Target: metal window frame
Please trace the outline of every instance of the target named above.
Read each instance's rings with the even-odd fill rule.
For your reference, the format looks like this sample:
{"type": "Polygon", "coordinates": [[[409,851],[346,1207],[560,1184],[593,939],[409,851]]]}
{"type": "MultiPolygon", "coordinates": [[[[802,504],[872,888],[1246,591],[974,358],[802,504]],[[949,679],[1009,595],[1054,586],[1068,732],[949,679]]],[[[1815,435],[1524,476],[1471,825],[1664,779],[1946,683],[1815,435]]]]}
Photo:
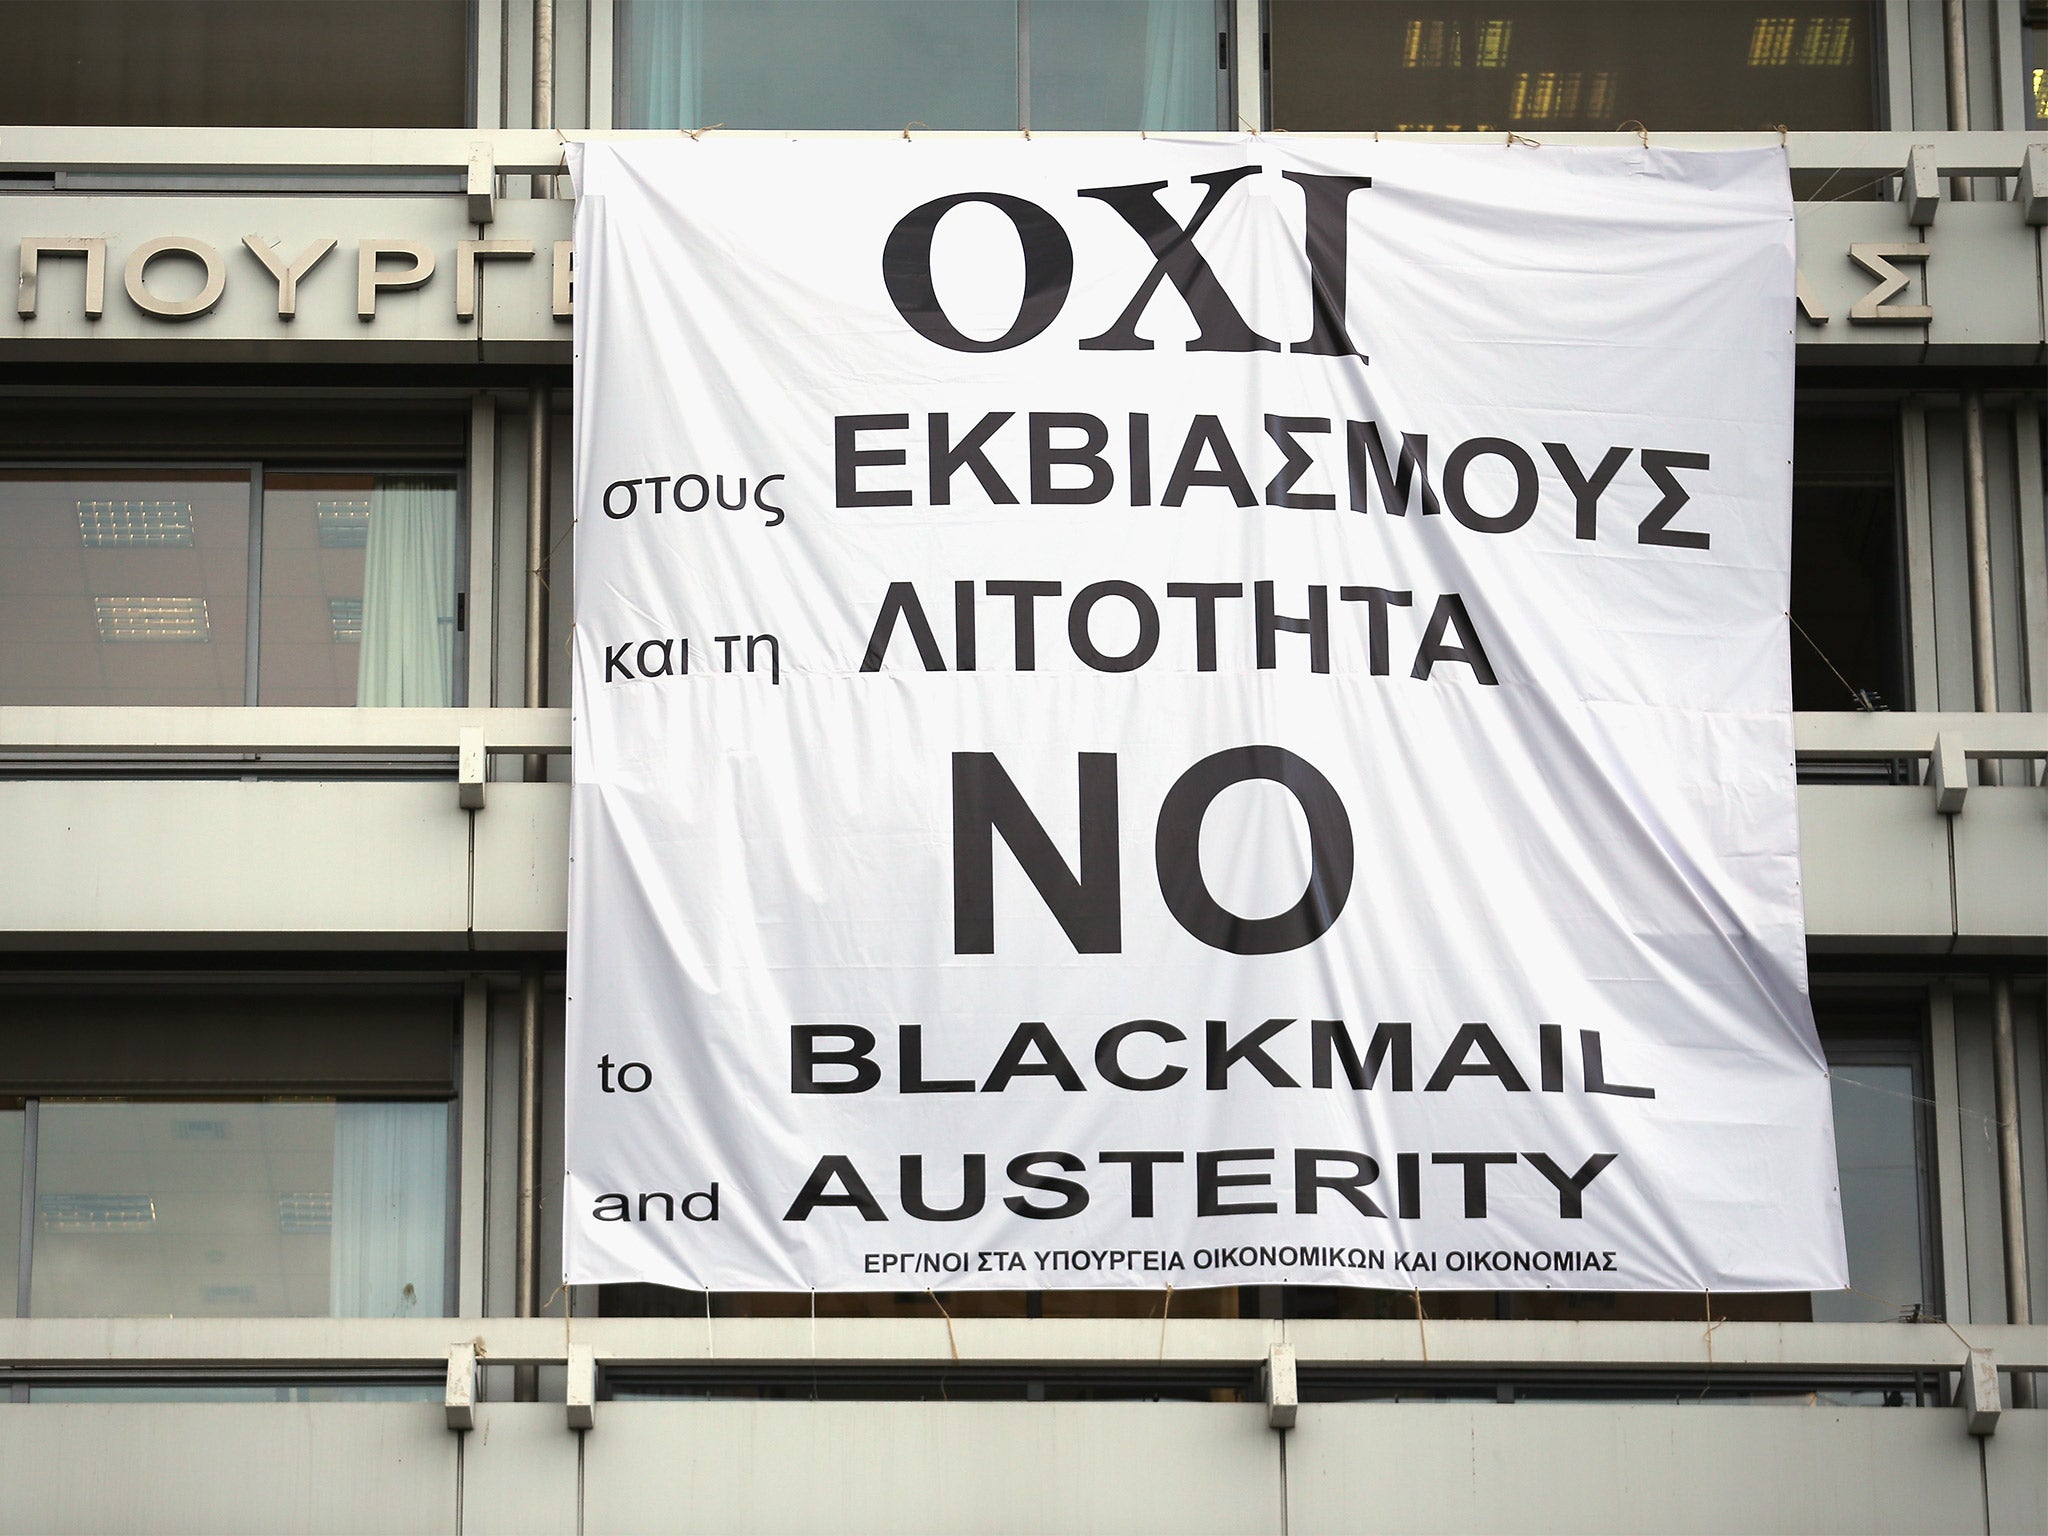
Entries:
{"type": "MultiPolygon", "coordinates": [[[[478,605],[473,591],[477,565],[472,530],[477,509],[471,487],[476,454],[467,446],[459,459],[446,466],[393,466],[379,461],[283,463],[276,458],[178,460],[0,459],[0,472],[97,472],[113,469],[174,474],[182,471],[233,470],[247,475],[249,486],[244,634],[245,656],[241,708],[286,707],[261,705],[260,649],[263,596],[264,520],[267,480],[271,474],[340,475],[445,474],[453,478],[457,523],[453,568],[461,614],[451,658],[451,684],[459,696],[448,708],[466,708],[473,682],[471,631],[478,622],[478,605]]],[[[471,422],[478,416],[473,405],[471,422]]]]}

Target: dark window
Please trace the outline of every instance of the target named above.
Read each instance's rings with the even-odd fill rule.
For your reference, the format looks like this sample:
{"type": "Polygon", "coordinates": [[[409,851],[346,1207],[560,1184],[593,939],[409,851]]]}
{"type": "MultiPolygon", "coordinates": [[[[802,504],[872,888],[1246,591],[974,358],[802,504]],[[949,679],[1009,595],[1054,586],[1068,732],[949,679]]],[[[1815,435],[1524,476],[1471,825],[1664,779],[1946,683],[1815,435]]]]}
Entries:
{"type": "Polygon", "coordinates": [[[1216,0],[1061,0],[1020,5],[1019,0],[620,0],[617,16],[617,126],[630,128],[899,129],[913,123],[936,129],[1212,130],[1221,126],[1224,76],[1220,44],[1224,26],[1216,0]]]}
{"type": "Polygon", "coordinates": [[[1795,424],[1791,606],[1791,663],[1795,710],[1818,711],[1912,707],[1907,682],[1907,642],[1896,463],[1897,424],[1892,414],[1844,416],[1802,410],[1795,424]]]}
{"type": "Polygon", "coordinates": [[[1772,128],[1865,130],[1879,127],[1874,7],[1868,4],[1646,4],[1636,0],[1546,0],[1542,3],[1391,4],[1378,0],[1273,0],[1270,13],[1272,121],[1275,128],[1299,131],[1607,131],[1634,120],[1656,131],[1734,131],[1772,128]]]}
{"type": "Polygon", "coordinates": [[[15,124],[118,126],[457,127],[470,123],[470,0],[0,0],[0,118],[15,124]]]}

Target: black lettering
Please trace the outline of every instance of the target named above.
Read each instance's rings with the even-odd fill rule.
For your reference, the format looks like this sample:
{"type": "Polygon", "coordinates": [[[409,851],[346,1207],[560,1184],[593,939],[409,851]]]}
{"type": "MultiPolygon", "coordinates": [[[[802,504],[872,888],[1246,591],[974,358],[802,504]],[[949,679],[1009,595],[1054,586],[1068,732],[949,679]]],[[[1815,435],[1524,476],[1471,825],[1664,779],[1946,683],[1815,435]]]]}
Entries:
{"type": "Polygon", "coordinates": [[[943,1079],[927,1080],[923,1074],[922,1047],[922,1025],[907,1024],[899,1026],[899,1091],[904,1094],[949,1093],[972,1093],[976,1084],[970,1079],[943,1079]]]}
{"type": "Polygon", "coordinates": [[[1583,1219],[1583,1195],[1586,1188],[1618,1155],[1613,1153],[1598,1153],[1590,1157],[1575,1174],[1568,1174],[1548,1155],[1541,1153],[1524,1153],[1523,1157],[1549,1180],[1559,1193],[1560,1219],[1583,1219]]]}
{"type": "Polygon", "coordinates": [[[1270,1174],[1263,1172],[1226,1174],[1220,1171],[1223,1163],[1258,1160],[1270,1161],[1275,1154],[1272,1148],[1204,1151],[1196,1153],[1197,1215],[1203,1217],[1239,1214],[1276,1214],[1279,1206],[1273,1202],[1224,1203],[1220,1192],[1225,1188],[1270,1186],[1270,1174]]]}
{"type": "Polygon", "coordinates": [[[1317,1190],[1330,1189],[1339,1194],[1362,1215],[1383,1218],[1386,1214],[1364,1191],[1364,1185],[1376,1182],[1380,1167],[1374,1159],[1361,1153],[1339,1150],[1304,1149],[1296,1149],[1294,1176],[1297,1214],[1312,1215],[1318,1212],[1317,1190]],[[1349,1172],[1343,1175],[1322,1173],[1320,1164],[1330,1162],[1348,1165],[1349,1172]]]}
{"type": "Polygon", "coordinates": [[[1065,303],[1073,277],[1073,249],[1063,227],[1048,211],[1030,201],[1000,192],[957,193],[925,203],[904,216],[891,231],[882,251],[882,270],[885,287],[897,311],[920,337],[953,351],[990,353],[1014,348],[1038,336],[1054,321],[1065,303]],[[937,296],[932,267],[933,238],[940,219],[952,209],[969,202],[985,203],[1007,216],[1015,227],[1024,257],[1023,285],[1016,317],[1004,335],[987,341],[967,337],[944,314],[937,296]]]}
{"type": "Polygon", "coordinates": [[[1299,1083],[1264,1051],[1263,1045],[1297,1021],[1290,1018],[1274,1018],[1265,1021],[1235,1042],[1229,1041],[1227,1020],[1209,1020],[1207,1031],[1207,1089],[1214,1091],[1227,1090],[1229,1068],[1238,1061],[1246,1061],[1269,1084],[1276,1087],[1298,1087],[1299,1083]]]}
{"type": "Polygon", "coordinates": [[[1557,442],[1548,442],[1543,445],[1575,499],[1575,536],[1582,541],[1596,539],[1598,502],[1602,494],[1628,460],[1633,450],[1624,446],[1610,447],[1589,476],[1580,467],[1568,446],[1557,442]]]}
{"type": "Polygon", "coordinates": [[[1172,1085],[1186,1076],[1186,1067],[1169,1063],[1150,1077],[1135,1076],[1124,1069],[1119,1054],[1123,1042],[1135,1034],[1148,1034],[1170,1043],[1182,1043],[1186,1038],[1184,1032],[1169,1024],[1154,1020],[1134,1020],[1117,1025],[1104,1032],[1097,1042],[1095,1061],[1098,1072],[1107,1083],[1132,1091],[1156,1091],[1172,1085]]]}
{"type": "Polygon", "coordinates": [[[962,1157],[962,1191],[959,1204],[949,1209],[933,1207],[925,1200],[924,1159],[919,1155],[903,1155],[900,1160],[900,1186],[903,1207],[907,1215],[916,1219],[930,1221],[955,1221],[967,1219],[979,1213],[985,1204],[986,1190],[986,1160],[983,1154],[967,1154],[962,1157]]]}
{"type": "Polygon", "coordinates": [[[1019,580],[990,580],[984,588],[989,596],[1012,598],[1013,606],[1015,668],[1019,671],[1035,670],[1035,600],[1039,597],[1057,597],[1062,589],[1059,582],[1019,580]]]}
{"type": "Polygon", "coordinates": [[[1018,499],[1002,479],[984,452],[987,441],[1015,413],[1004,411],[987,413],[957,442],[948,445],[949,413],[932,413],[928,419],[929,442],[928,475],[931,504],[936,506],[951,505],[951,478],[964,466],[973,474],[993,505],[1015,505],[1018,499]]]}
{"type": "Polygon", "coordinates": [[[1481,436],[1461,443],[1450,452],[1443,468],[1442,493],[1456,520],[1466,527],[1482,533],[1503,534],[1522,528],[1533,515],[1538,500],[1538,480],[1535,465],[1526,451],[1508,439],[1481,436]],[[1502,458],[1512,467],[1516,478],[1516,493],[1508,510],[1497,514],[1485,514],[1474,508],[1466,493],[1466,475],[1472,460],[1484,455],[1502,458]]]}
{"type": "Polygon", "coordinates": [[[899,619],[906,625],[925,671],[940,671],[946,669],[931,626],[914,585],[908,581],[894,581],[888,585],[860,667],[862,673],[880,672],[899,619]]]}
{"type": "Polygon", "coordinates": [[[1279,344],[1251,330],[1192,241],[1229,189],[1261,168],[1251,165],[1190,177],[1208,190],[1187,226],[1181,227],[1156,197],[1169,183],[1161,182],[1080,190],[1079,195],[1108,203],[1144,240],[1156,260],[1120,317],[1103,334],[1079,342],[1082,350],[1152,350],[1153,342],[1137,335],[1137,324],[1163,278],[1172,281],[1199,326],[1199,335],[1187,344],[1188,351],[1254,352],[1279,350],[1279,344]]]}
{"type": "Polygon", "coordinates": [[[1089,1194],[1084,1186],[1072,1180],[1033,1172],[1037,1164],[1049,1164],[1070,1173],[1082,1171],[1085,1165],[1080,1158],[1066,1152],[1050,1151],[1024,1154],[1011,1160],[1006,1169],[1009,1180],[1019,1188],[1043,1191],[1060,1196],[1060,1204],[1048,1207],[1034,1205],[1017,1196],[1006,1197],[1004,1205],[1020,1217],[1042,1220],[1061,1219],[1078,1215],[1089,1204],[1089,1194]]]}
{"type": "Polygon", "coordinates": [[[1100,1154],[1098,1161],[1105,1165],[1128,1164],[1131,1170],[1131,1214],[1133,1218],[1148,1218],[1154,1216],[1154,1169],[1161,1164],[1178,1164],[1185,1161],[1184,1153],[1176,1151],[1107,1151],[1100,1154]]]}
{"type": "MultiPolygon", "coordinates": [[[[863,468],[906,465],[908,454],[904,448],[860,449],[857,442],[862,432],[907,430],[909,421],[907,413],[835,417],[835,498],[838,508],[906,506],[913,502],[909,489],[859,490],[858,471],[863,468]]],[[[679,509],[681,480],[677,480],[676,495],[679,509]]]]}
{"type": "Polygon", "coordinates": [[[1256,504],[1256,497],[1218,417],[1211,415],[1197,415],[1193,419],[1161,500],[1162,506],[1175,507],[1183,505],[1188,490],[1198,487],[1211,487],[1228,490],[1236,506],[1247,507],[1256,504]],[[1197,468],[1205,447],[1215,459],[1215,469],[1197,468]]]}
{"type": "Polygon", "coordinates": [[[1185,598],[1193,601],[1195,609],[1197,671],[1214,672],[1218,669],[1217,651],[1216,604],[1219,598],[1242,598],[1243,586],[1239,583],[1195,583],[1173,582],[1168,584],[1167,593],[1170,599],[1185,598]]]}
{"type": "Polygon", "coordinates": [[[1426,628],[1411,674],[1415,680],[1428,680],[1436,663],[1443,661],[1460,661],[1471,667],[1477,682],[1485,686],[1497,686],[1497,679],[1459,594],[1447,593],[1439,597],[1426,628]],[[1451,646],[1445,643],[1446,631],[1455,628],[1459,643],[1451,646]]]}
{"type": "Polygon", "coordinates": [[[1409,1092],[1413,1088],[1412,1025],[1407,1022],[1380,1022],[1375,1028],[1362,1063],[1350,1033],[1342,1020],[1311,1020],[1312,1086],[1327,1089],[1334,1085],[1333,1060],[1342,1067],[1348,1086],[1361,1091],[1373,1087],[1384,1063],[1388,1072],[1390,1091],[1409,1092]]]}
{"type": "Polygon", "coordinates": [[[1599,1031],[1581,1030],[1582,1060],[1586,1092],[1636,1098],[1654,1099],[1656,1094],[1653,1088],[1611,1083],[1605,1077],[1602,1041],[1599,1031]]]}
{"type": "MultiPolygon", "coordinates": [[[[1313,456],[1295,440],[1298,433],[1328,433],[1333,429],[1329,418],[1290,417],[1268,414],[1264,416],[1265,429],[1269,436],[1285,453],[1285,461],[1266,488],[1266,504],[1280,507],[1330,511],[1336,504],[1332,493],[1297,493],[1292,489],[1303,473],[1314,465],[1313,456]]],[[[1290,350],[1306,350],[1300,343],[1290,350]]]]}
{"type": "Polygon", "coordinates": [[[816,1209],[828,1207],[845,1207],[858,1210],[864,1220],[871,1222],[887,1221],[887,1217],[848,1157],[829,1155],[820,1159],[807,1179],[783,1219],[787,1221],[807,1220],[816,1209]],[[827,1192],[836,1180],[843,1192],[836,1194],[827,1192]]]}
{"type": "Polygon", "coordinates": [[[1282,176],[1303,188],[1306,215],[1305,246],[1312,296],[1313,327],[1308,339],[1291,344],[1289,352],[1325,356],[1351,356],[1364,363],[1368,360],[1349,338],[1347,327],[1348,202],[1352,192],[1372,187],[1372,178],[1309,173],[1283,170],[1282,176]]]}
{"type": "Polygon", "coordinates": [[[1709,469],[1709,454],[1642,449],[1640,455],[1644,470],[1663,493],[1660,500],[1643,519],[1638,528],[1639,544],[1698,549],[1710,548],[1710,535],[1703,531],[1675,529],[1670,526],[1673,518],[1690,501],[1690,492],[1678,483],[1671,473],[1673,469],[1709,469]]]}
{"type": "Polygon", "coordinates": [[[877,1041],[873,1032],[859,1025],[792,1025],[791,1030],[791,1067],[790,1090],[792,1094],[866,1093],[880,1083],[881,1071],[871,1058],[877,1041]],[[852,1077],[822,1082],[817,1075],[819,1066],[846,1067],[852,1069],[852,1077]],[[845,1048],[836,1050],[821,1049],[820,1042],[830,1039],[846,1041],[845,1048]]]}
{"type": "Polygon", "coordinates": [[[1127,672],[1141,666],[1155,654],[1160,636],[1160,618],[1149,596],[1141,588],[1127,581],[1114,580],[1092,583],[1077,593],[1070,609],[1068,625],[1070,644],[1077,657],[1094,670],[1113,673],[1127,672]],[[1128,601],[1137,618],[1137,633],[1130,650],[1120,655],[1105,654],[1093,643],[1088,620],[1096,603],[1113,596],[1128,601]]]}
{"type": "Polygon", "coordinates": [[[1045,1023],[1038,1021],[1025,1021],[1013,1033],[981,1088],[984,1093],[1001,1092],[1019,1077],[1052,1077],[1065,1092],[1084,1092],[1084,1085],[1072,1064],[1045,1023]],[[1036,1061],[1028,1056],[1036,1052],[1036,1061]]]}
{"type": "Polygon", "coordinates": [[[1454,1080],[1461,1077],[1494,1077],[1510,1092],[1528,1092],[1527,1083],[1503,1048],[1489,1025],[1480,1022],[1461,1025],[1435,1071],[1425,1085],[1424,1092],[1444,1092],[1454,1080]],[[1474,1062],[1467,1059],[1476,1050],[1481,1060],[1474,1062]]]}
{"type": "Polygon", "coordinates": [[[1030,488],[1032,505],[1084,505],[1102,502],[1113,489],[1114,475],[1102,452],[1108,441],[1108,430],[1098,417],[1084,413],[1031,412],[1028,418],[1030,488]],[[1061,466],[1085,469],[1088,483],[1077,487],[1054,487],[1052,470],[1061,466]],[[1061,430],[1080,431],[1084,440],[1080,445],[1057,448],[1052,444],[1052,433],[1061,430]]]}
{"type": "Polygon", "coordinates": [[[1518,1158],[1512,1153],[1438,1153],[1432,1155],[1432,1163],[1439,1165],[1459,1165],[1463,1167],[1464,1213],[1467,1218],[1485,1218],[1488,1213],[1487,1190],[1487,1168],[1492,1165],[1513,1165],[1518,1158]]]}
{"type": "Polygon", "coordinates": [[[1370,462],[1372,478],[1379,491],[1383,510],[1391,515],[1406,516],[1413,485],[1419,484],[1422,514],[1437,515],[1441,509],[1437,494],[1428,481],[1428,435],[1403,433],[1397,474],[1389,465],[1387,452],[1376,421],[1347,421],[1347,462],[1350,509],[1359,513],[1368,510],[1366,468],[1370,462]]]}
{"type": "Polygon", "coordinates": [[[1334,788],[1316,767],[1284,748],[1252,744],[1215,753],[1192,766],[1172,785],[1161,806],[1155,842],[1155,862],[1162,895],[1170,912],[1191,935],[1214,948],[1237,954],[1273,954],[1304,947],[1325,933],[1341,913],[1350,893],[1355,865],[1354,841],[1348,814],[1334,788]],[[1296,797],[1310,831],[1310,875],[1302,897],[1286,911],[1270,918],[1248,919],[1226,911],[1210,893],[1200,866],[1200,830],[1209,806],[1225,788],[1254,778],[1278,782],[1296,797]]]}
{"type": "Polygon", "coordinates": [[[1310,645],[1310,670],[1316,674],[1330,671],[1327,587],[1311,584],[1307,589],[1309,613],[1306,618],[1279,615],[1276,610],[1275,583],[1270,580],[1254,583],[1256,664],[1260,670],[1271,670],[1277,666],[1277,633],[1284,632],[1309,635],[1310,645]]]}
{"type": "Polygon", "coordinates": [[[998,833],[1078,953],[1118,953],[1121,949],[1120,886],[1116,756],[1108,753],[1078,753],[1078,878],[1069,868],[994,753],[953,753],[954,952],[961,954],[994,953],[993,842],[998,833]]]}

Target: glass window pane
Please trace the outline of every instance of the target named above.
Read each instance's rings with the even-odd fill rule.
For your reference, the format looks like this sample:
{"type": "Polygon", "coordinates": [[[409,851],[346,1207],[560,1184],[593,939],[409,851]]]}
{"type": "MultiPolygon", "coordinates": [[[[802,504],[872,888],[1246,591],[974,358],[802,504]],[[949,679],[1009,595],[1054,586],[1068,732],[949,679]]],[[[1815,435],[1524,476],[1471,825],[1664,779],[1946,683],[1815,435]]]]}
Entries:
{"type": "Polygon", "coordinates": [[[1894,417],[1836,418],[1801,414],[1796,426],[1791,587],[1791,658],[1794,709],[1831,711],[1864,708],[1857,694],[1891,709],[1911,708],[1906,681],[1905,616],[1894,454],[1896,429],[1894,417]]]}
{"type": "Polygon", "coordinates": [[[1894,1321],[1917,1306],[1937,1315],[1942,1309],[1939,1298],[1926,1294],[1926,1234],[1923,1228],[1915,1073],[1909,1065],[1854,1062],[1833,1067],[1832,1094],[1851,1291],[1813,1295],[1816,1321],[1894,1321]]]}
{"type": "Polygon", "coordinates": [[[447,1218],[447,1108],[441,1103],[338,1105],[324,1101],[245,1103],[43,1102],[40,1109],[31,1313],[37,1316],[444,1316],[447,1218]]]}
{"type": "Polygon", "coordinates": [[[451,474],[269,475],[265,482],[259,698],[263,704],[309,706],[385,705],[444,706],[455,703],[456,603],[456,480],[451,474]]]}
{"type": "Polygon", "coordinates": [[[0,1318],[16,1316],[19,1265],[20,1200],[23,1165],[24,1110],[17,1104],[11,1107],[0,1106],[0,1318]]]}
{"type": "Polygon", "coordinates": [[[693,128],[713,124],[739,129],[900,129],[913,121],[935,129],[1000,129],[1018,126],[1017,9],[1014,0],[624,0],[618,10],[617,125],[636,128],[693,128]]]}
{"type": "Polygon", "coordinates": [[[250,487],[244,470],[0,470],[0,704],[95,705],[238,705],[245,702],[245,641],[250,487]]]}
{"type": "Polygon", "coordinates": [[[469,124],[469,0],[322,0],[313,4],[277,0],[0,0],[0,96],[7,121],[21,124],[251,126],[459,127],[469,124]]]}
{"type": "Polygon", "coordinates": [[[1634,0],[1547,0],[1543,3],[1390,4],[1372,0],[1274,0],[1270,12],[1272,120],[1275,128],[1299,131],[1468,131],[1611,130],[1633,119],[1656,131],[1736,131],[1775,128],[1865,130],[1879,127],[1873,6],[1864,3],[1651,5],[1634,0]]]}
{"type": "Polygon", "coordinates": [[[1031,127],[1050,130],[1212,131],[1224,126],[1220,115],[1219,18],[1214,0],[1034,0],[1029,9],[1031,127]]]}

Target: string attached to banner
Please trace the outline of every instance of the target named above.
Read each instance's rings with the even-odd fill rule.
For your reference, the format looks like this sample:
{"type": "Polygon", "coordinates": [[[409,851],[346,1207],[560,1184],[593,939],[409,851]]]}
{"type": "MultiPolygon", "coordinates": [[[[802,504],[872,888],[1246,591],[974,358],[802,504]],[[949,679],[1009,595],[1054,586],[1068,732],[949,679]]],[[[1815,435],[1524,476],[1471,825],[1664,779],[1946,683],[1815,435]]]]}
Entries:
{"type": "Polygon", "coordinates": [[[934,1290],[928,1287],[926,1293],[945,1320],[952,1359],[957,1362],[961,1359],[954,1330],[953,1320],[949,1312],[938,1298],[934,1290]]]}

